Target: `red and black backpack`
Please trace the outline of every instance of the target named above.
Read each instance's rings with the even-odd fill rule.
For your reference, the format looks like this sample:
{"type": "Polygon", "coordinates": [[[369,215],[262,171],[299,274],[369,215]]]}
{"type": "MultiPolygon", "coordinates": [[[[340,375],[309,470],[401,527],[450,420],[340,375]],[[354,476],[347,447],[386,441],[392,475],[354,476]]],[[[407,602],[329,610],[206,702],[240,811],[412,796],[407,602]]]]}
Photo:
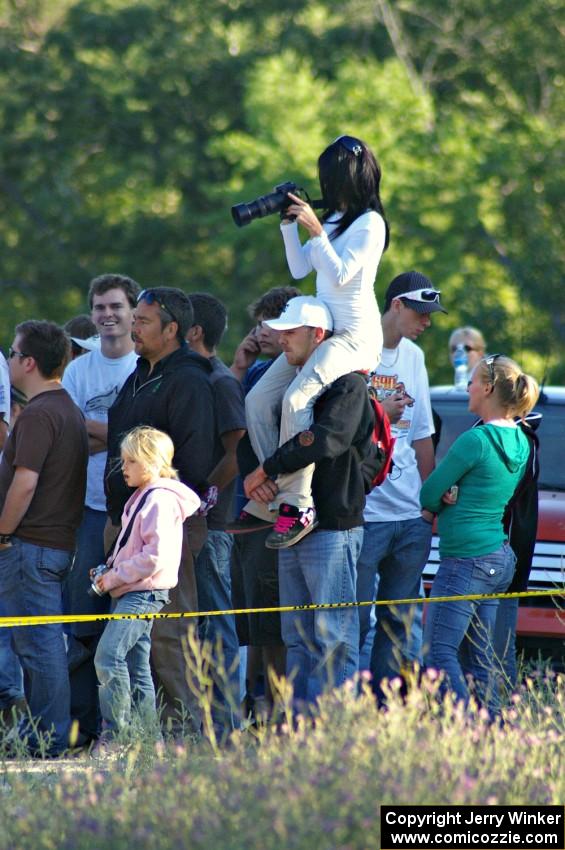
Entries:
{"type": "Polygon", "coordinates": [[[375,421],[371,437],[371,443],[369,451],[362,463],[361,467],[363,475],[366,494],[370,493],[374,488],[382,484],[390,470],[392,465],[392,456],[396,438],[392,436],[389,420],[382,405],[378,400],[372,387],[369,387],[369,399],[373,412],[375,421]]]}

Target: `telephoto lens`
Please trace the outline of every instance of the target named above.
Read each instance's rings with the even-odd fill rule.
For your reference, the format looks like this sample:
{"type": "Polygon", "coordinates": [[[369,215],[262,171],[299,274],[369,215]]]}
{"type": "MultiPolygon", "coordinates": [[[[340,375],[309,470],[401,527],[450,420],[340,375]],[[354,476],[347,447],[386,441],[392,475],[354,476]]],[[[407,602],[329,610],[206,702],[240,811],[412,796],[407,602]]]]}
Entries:
{"type": "Polygon", "coordinates": [[[275,187],[274,191],[270,194],[258,198],[248,203],[241,203],[236,205],[231,208],[232,217],[236,226],[242,227],[248,224],[255,219],[261,218],[278,212],[282,212],[291,202],[288,196],[289,192],[295,193],[296,191],[300,191],[296,184],[289,181],[275,187]]]}

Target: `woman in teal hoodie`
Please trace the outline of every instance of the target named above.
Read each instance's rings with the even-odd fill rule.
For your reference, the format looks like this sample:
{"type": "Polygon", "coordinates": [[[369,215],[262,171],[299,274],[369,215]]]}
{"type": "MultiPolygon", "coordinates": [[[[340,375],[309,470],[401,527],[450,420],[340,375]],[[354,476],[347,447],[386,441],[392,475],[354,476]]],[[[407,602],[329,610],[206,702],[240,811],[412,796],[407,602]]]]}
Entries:
{"type": "MultiPolygon", "coordinates": [[[[535,405],[539,392],[536,380],[522,373],[514,361],[502,355],[492,355],[482,359],[474,369],[468,386],[470,410],[483,420],[483,424],[460,435],[436,469],[423,484],[420,497],[423,508],[438,514],[440,564],[431,591],[431,597],[502,593],[506,591],[512,579],[516,559],[503,531],[502,519],[505,507],[512,496],[524,472],[529,454],[528,440],[513,418],[524,417],[535,405]],[[450,490],[455,484],[457,496],[450,490]]],[[[499,600],[468,600],[429,604],[424,635],[425,665],[445,672],[446,683],[460,700],[467,701],[470,696],[466,675],[471,674],[475,696],[494,714],[498,711],[499,703],[495,685],[495,660],[492,645],[492,635],[499,600]]]]}

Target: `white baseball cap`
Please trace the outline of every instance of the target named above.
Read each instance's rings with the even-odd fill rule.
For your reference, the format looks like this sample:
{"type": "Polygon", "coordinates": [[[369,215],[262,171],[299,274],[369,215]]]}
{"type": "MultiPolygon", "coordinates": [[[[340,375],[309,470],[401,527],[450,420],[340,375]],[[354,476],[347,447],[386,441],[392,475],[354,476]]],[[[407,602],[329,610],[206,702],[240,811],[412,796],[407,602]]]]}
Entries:
{"type": "Polygon", "coordinates": [[[72,341],[81,348],[85,349],[87,351],[92,351],[100,348],[101,343],[99,335],[95,335],[88,338],[84,339],[77,337],[71,337],[72,341]]]}
{"type": "Polygon", "coordinates": [[[264,324],[276,330],[291,330],[302,326],[319,327],[326,331],[333,331],[333,318],[326,304],[318,298],[311,296],[297,296],[288,301],[285,308],[277,319],[264,320],[264,324]]]}

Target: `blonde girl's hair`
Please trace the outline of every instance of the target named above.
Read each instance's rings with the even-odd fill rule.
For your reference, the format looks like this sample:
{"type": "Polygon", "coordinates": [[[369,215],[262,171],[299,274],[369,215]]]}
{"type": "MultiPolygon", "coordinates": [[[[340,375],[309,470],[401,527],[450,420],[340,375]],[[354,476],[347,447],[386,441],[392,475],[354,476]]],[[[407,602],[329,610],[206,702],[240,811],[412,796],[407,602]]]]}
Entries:
{"type": "Polygon", "coordinates": [[[493,387],[493,392],[503,408],[513,415],[523,418],[534,408],[539,396],[539,387],[537,382],[533,377],[522,372],[517,363],[510,358],[503,355],[491,355],[481,359],[476,367],[479,373],[481,383],[491,383],[493,387]]]}
{"type": "Polygon", "coordinates": [[[165,433],[157,429],[147,426],[138,426],[128,432],[122,440],[120,447],[122,452],[135,461],[154,470],[160,478],[179,479],[178,472],[172,465],[174,453],[174,445],[170,437],[165,433]]]}

